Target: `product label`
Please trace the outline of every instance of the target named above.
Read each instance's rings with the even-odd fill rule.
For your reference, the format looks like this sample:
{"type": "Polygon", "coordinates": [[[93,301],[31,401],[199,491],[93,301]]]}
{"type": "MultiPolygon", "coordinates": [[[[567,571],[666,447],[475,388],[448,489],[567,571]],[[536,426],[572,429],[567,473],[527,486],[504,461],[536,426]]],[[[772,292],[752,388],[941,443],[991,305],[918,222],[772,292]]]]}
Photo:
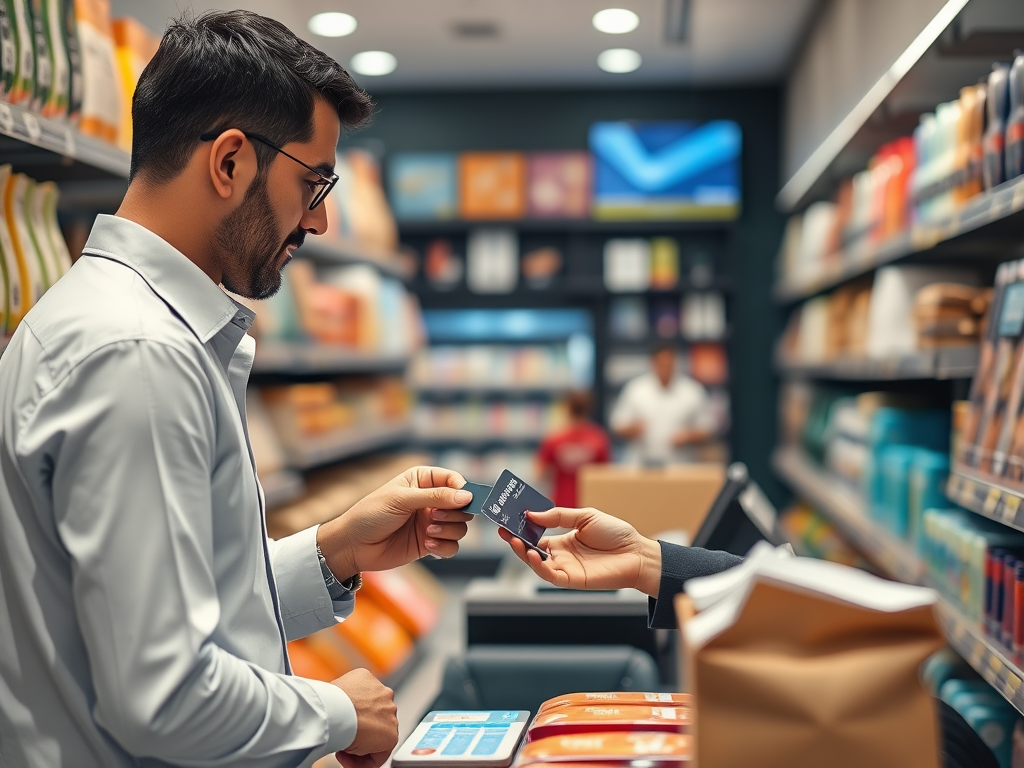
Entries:
{"type": "Polygon", "coordinates": [[[1024,282],[1017,282],[1007,287],[1004,294],[1003,304],[1000,312],[999,325],[999,336],[1019,336],[1024,325],[1024,282]]]}

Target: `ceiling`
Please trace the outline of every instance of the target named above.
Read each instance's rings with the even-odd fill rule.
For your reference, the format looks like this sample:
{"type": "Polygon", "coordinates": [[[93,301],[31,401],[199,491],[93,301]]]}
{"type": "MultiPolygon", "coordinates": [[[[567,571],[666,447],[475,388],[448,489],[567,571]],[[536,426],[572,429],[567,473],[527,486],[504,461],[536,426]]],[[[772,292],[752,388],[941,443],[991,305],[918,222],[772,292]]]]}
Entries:
{"type": "Polygon", "coordinates": [[[215,0],[112,0],[115,15],[133,15],[155,31],[162,31],[168,20],[190,6],[197,12],[212,8],[243,7],[275,18],[346,65],[353,54],[365,50],[385,50],[397,56],[398,68],[384,77],[358,77],[362,85],[372,91],[455,88],[665,85],[723,85],[779,82],[782,78],[818,0],[690,0],[687,37],[683,43],[667,40],[669,5],[686,0],[290,0],[237,0],[229,5],[215,0]],[[351,36],[333,39],[314,36],[306,30],[307,19],[320,11],[344,11],[356,17],[359,26],[351,36]],[[640,15],[640,26],[631,33],[611,35],[596,31],[590,22],[594,13],[606,7],[627,7],[640,15]],[[602,49],[627,46],[640,52],[644,61],[639,70],[626,74],[609,74],[597,69],[596,60],[602,49]],[[495,25],[497,35],[467,39],[456,35],[453,28],[460,23],[495,25]]]}

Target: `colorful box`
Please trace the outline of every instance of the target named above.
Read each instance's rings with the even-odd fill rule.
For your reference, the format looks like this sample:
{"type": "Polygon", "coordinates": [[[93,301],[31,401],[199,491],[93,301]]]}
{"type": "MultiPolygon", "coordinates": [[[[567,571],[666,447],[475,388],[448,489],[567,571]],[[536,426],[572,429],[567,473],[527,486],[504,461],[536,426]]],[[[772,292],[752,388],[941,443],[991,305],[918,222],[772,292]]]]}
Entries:
{"type": "Polygon", "coordinates": [[[496,219],[515,219],[524,217],[526,210],[526,158],[522,153],[506,152],[471,152],[461,154],[459,158],[459,177],[460,211],[463,218],[479,220],[496,219]]]}
{"type": "Polygon", "coordinates": [[[528,161],[528,209],[531,216],[541,218],[585,218],[590,216],[592,176],[592,160],[587,152],[546,152],[530,154],[528,161]]]}
{"type": "Polygon", "coordinates": [[[398,219],[451,219],[457,215],[458,209],[456,178],[456,155],[448,153],[407,153],[395,155],[389,164],[388,180],[391,203],[398,219]]]}

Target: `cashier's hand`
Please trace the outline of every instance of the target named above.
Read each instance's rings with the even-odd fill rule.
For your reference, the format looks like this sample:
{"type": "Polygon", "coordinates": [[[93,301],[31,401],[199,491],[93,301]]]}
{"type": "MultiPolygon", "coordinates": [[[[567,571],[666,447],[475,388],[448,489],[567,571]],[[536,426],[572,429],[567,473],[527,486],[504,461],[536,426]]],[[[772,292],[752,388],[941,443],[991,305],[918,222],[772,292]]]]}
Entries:
{"type": "Polygon", "coordinates": [[[365,669],[356,669],[333,682],[342,689],[352,702],[357,714],[357,734],[347,750],[335,753],[336,758],[346,768],[377,768],[386,761],[397,744],[398,738],[397,709],[393,699],[393,691],[381,683],[365,669]]]}
{"type": "Polygon", "coordinates": [[[592,508],[574,509],[556,507],[544,512],[528,512],[531,521],[547,528],[570,528],[569,533],[544,537],[538,545],[551,555],[544,561],[537,552],[527,549],[522,542],[503,529],[499,529],[499,534],[511,547],[517,556],[529,565],[541,578],[559,587],[578,589],[610,589],[635,588],[653,597],[657,597],[661,575],[661,550],[658,542],[642,536],[628,523],[592,508]]]}
{"type": "Polygon", "coordinates": [[[458,552],[458,541],[466,535],[471,514],[453,511],[471,502],[472,493],[460,490],[466,482],[460,473],[438,467],[413,467],[365,497],[346,512],[318,529],[317,541],[332,572],[341,581],[363,571],[378,571],[396,567],[431,554],[447,559],[458,552]]]}

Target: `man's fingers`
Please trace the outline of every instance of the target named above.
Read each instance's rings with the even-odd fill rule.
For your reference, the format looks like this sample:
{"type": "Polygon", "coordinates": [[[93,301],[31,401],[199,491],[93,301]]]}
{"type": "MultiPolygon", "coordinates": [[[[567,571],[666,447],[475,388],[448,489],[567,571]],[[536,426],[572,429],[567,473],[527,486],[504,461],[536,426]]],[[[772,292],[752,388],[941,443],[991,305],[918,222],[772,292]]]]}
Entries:
{"type": "Polygon", "coordinates": [[[434,539],[454,541],[458,541],[465,537],[468,531],[468,527],[466,523],[431,523],[426,529],[427,535],[434,539]]]}
{"type": "Polygon", "coordinates": [[[472,501],[472,492],[444,487],[434,487],[432,488],[411,488],[406,491],[406,508],[410,510],[429,508],[449,510],[456,510],[466,506],[472,501]]]}
{"type": "Polygon", "coordinates": [[[595,510],[589,508],[583,509],[578,509],[559,507],[555,507],[549,510],[541,512],[530,511],[528,515],[530,520],[547,528],[563,528],[574,529],[582,527],[594,514],[595,510]]]}
{"type": "Polygon", "coordinates": [[[415,486],[420,488],[447,487],[453,489],[461,489],[466,483],[465,478],[458,472],[446,468],[430,466],[418,466],[409,470],[415,479],[415,486]]]}
{"type": "Polygon", "coordinates": [[[387,760],[390,755],[390,751],[372,753],[365,755],[354,755],[347,752],[340,751],[335,753],[335,757],[344,768],[378,768],[387,760]]]}
{"type": "Polygon", "coordinates": [[[439,557],[447,559],[455,556],[459,550],[459,544],[455,541],[450,541],[431,538],[427,538],[423,543],[429,554],[435,555],[439,557]]]}
{"type": "Polygon", "coordinates": [[[436,509],[431,509],[430,514],[431,520],[437,522],[456,522],[467,523],[474,519],[475,515],[465,512],[461,512],[456,510],[436,509]]]}

